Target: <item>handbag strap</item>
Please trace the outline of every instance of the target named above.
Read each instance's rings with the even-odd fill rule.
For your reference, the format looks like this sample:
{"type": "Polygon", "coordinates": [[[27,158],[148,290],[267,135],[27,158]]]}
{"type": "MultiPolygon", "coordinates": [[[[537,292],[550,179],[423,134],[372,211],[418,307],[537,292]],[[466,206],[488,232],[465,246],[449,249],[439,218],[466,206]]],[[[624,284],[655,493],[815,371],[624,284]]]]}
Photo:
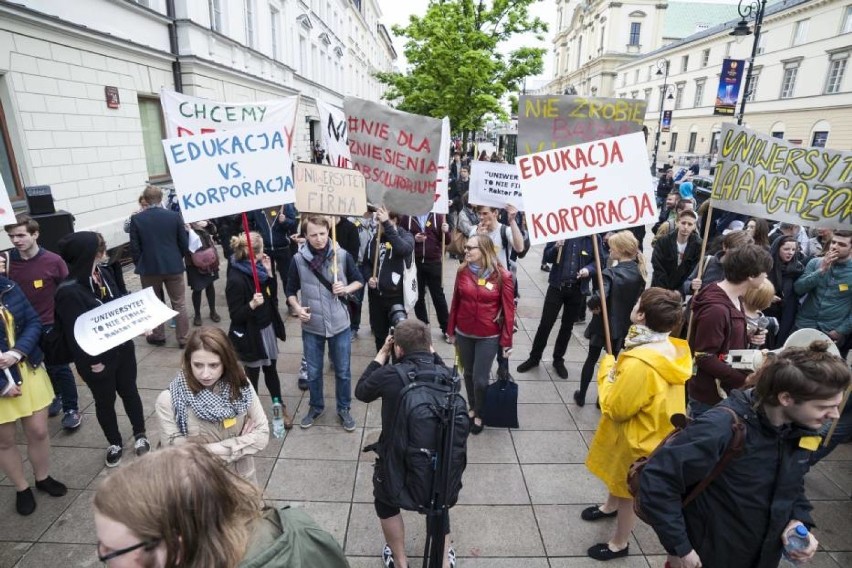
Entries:
{"type": "Polygon", "coordinates": [[[733,420],[731,427],[733,434],[732,438],[721,458],[710,473],[697,485],[692,490],[683,501],[683,507],[685,507],[703,492],[726,468],[732,460],[743,452],[745,440],[745,425],[735,411],[728,407],[724,406],[715,407],[726,412],[732,416],[733,420]]]}
{"type": "Polygon", "coordinates": [[[311,271],[316,277],[319,282],[334,296],[343,303],[345,304],[346,300],[341,296],[336,295],[332,290],[332,283],[320,272],[311,267],[310,263],[306,263],[311,271]]]}

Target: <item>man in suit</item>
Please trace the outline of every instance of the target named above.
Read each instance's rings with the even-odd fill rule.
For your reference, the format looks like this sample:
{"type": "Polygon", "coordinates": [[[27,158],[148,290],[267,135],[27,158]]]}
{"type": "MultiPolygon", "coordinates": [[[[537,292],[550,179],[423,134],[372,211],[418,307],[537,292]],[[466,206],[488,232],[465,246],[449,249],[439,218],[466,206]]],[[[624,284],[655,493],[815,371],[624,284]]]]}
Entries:
{"type": "MultiPolygon", "coordinates": [[[[189,324],[185,305],[184,258],[188,250],[188,235],[180,214],[166,209],[162,207],[163,192],[159,187],[149,185],[144,190],[143,197],[147,205],[146,209],[134,215],[130,222],[130,243],[132,256],[143,287],[153,287],[155,293],[160,300],[164,300],[163,286],[169,297],[172,309],[178,312],[176,319],[176,333],[179,347],[184,347],[189,331],[189,324]]],[[[154,345],[165,345],[164,327],[160,325],[154,329],[152,334],[147,338],[148,343],[154,345]]]]}

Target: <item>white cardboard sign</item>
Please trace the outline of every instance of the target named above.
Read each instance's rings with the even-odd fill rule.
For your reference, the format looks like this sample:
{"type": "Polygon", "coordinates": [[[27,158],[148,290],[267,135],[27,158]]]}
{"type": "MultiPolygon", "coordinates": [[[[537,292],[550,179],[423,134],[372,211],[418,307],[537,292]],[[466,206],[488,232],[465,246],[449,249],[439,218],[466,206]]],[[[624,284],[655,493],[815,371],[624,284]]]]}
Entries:
{"type": "Polygon", "coordinates": [[[331,165],[340,168],[352,168],[352,162],[348,142],[348,125],[345,114],[342,109],[330,105],[318,99],[316,103],[320,118],[321,138],[326,150],[331,165]]]}
{"type": "Polygon", "coordinates": [[[449,117],[442,118],[442,128],[440,148],[440,157],[436,181],[436,187],[435,200],[432,211],[433,213],[445,215],[449,213],[448,187],[449,179],[449,174],[448,159],[451,141],[451,129],[449,117]]]}
{"type": "Polygon", "coordinates": [[[505,208],[507,204],[512,204],[519,210],[524,210],[524,203],[519,178],[518,166],[514,164],[485,162],[473,162],[471,170],[469,203],[473,205],[483,205],[492,207],[505,208]]]}

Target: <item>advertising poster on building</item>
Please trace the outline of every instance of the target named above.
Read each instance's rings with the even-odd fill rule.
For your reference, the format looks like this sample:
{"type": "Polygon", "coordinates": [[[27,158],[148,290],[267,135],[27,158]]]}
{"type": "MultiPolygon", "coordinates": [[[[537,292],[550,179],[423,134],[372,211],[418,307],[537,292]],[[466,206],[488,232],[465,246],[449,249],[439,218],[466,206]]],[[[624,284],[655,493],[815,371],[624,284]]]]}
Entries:
{"type": "Polygon", "coordinates": [[[166,124],[166,135],[168,139],[247,127],[260,124],[274,124],[283,129],[288,151],[292,148],[293,137],[299,100],[298,96],[285,97],[275,100],[244,103],[233,103],[213,101],[172,91],[162,90],[161,101],[166,124]]]}
{"type": "Polygon", "coordinates": [[[661,132],[669,132],[671,128],[672,114],[672,110],[664,110],[661,123],[661,132]]]}
{"type": "Polygon", "coordinates": [[[432,209],[433,213],[445,215],[449,213],[449,202],[448,198],[449,186],[449,173],[448,158],[451,146],[451,129],[449,117],[442,118],[442,130],[437,179],[434,205],[432,209]]]}
{"type": "Polygon", "coordinates": [[[91,356],[96,356],[152,329],[176,316],[177,312],[169,308],[156,297],[153,288],[147,287],[139,291],[119,298],[102,305],[79,316],[74,324],[74,333],[75,339],[82,349],[91,356]]]}
{"type": "Polygon", "coordinates": [[[542,244],[552,241],[614,231],[655,222],[657,218],[654,192],[651,183],[644,137],[641,132],[624,135],[524,156],[517,160],[525,215],[531,244],[542,244]]]}
{"type": "Polygon", "coordinates": [[[524,207],[519,180],[518,166],[514,164],[483,162],[477,162],[471,172],[469,190],[469,204],[474,205],[483,205],[501,208],[505,208],[507,204],[513,205],[519,210],[523,211],[524,207]]]}
{"type": "Polygon", "coordinates": [[[724,59],[720,75],[719,86],[717,91],[714,109],[714,115],[734,116],[736,110],[745,64],[745,60],[728,59],[724,59]]]}
{"type": "Polygon", "coordinates": [[[351,159],[348,143],[348,129],[345,113],[340,109],[317,99],[317,106],[320,119],[321,139],[331,165],[340,168],[352,168],[351,159]]]}
{"type": "Polygon", "coordinates": [[[183,219],[187,223],[230,215],[268,207],[276,207],[296,201],[291,165],[286,136],[280,127],[274,124],[262,124],[253,127],[163,140],[163,146],[174,183],[183,219]]]}
{"type": "Polygon", "coordinates": [[[722,127],[718,159],[711,196],[712,206],[746,215],[811,227],[838,228],[848,229],[852,223],[852,152],[832,150],[819,147],[805,147],[726,122],[722,127]]]}
{"type": "Polygon", "coordinates": [[[518,112],[518,155],[524,155],[596,140],[619,136],[625,134],[642,131],[647,104],[645,100],[622,99],[556,95],[524,95],[520,97],[518,112]]]}
{"type": "Polygon", "coordinates": [[[353,167],[361,172],[366,178],[368,203],[375,205],[382,205],[392,211],[408,215],[422,215],[430,212],[434,205],[439,163],[446,156],[440,156],[442,120],[398,111],[383,104],[347,96],[343,102],[348,124],[349,144],[353,167]]]}
{"type": "Polygon", "coordinates": [[[296,190],[296,207],[298,211],[331,215],[360,217],[367,209],[365,178],[358,170],[339,168],[318,164],[299,162],[294,166],[294,174],[296,190]]]}

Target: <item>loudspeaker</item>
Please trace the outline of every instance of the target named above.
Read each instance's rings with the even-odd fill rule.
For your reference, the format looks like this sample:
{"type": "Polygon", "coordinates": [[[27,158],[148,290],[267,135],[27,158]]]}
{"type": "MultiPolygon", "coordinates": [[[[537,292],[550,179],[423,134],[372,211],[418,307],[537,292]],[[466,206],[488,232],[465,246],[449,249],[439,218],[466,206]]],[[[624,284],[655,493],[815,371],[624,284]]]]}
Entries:
{"type": "Polygon", "coordinates": [[[51,214],[37,215],[31,215],[33,219],[38,222],[40,228],[38,241],[39,245],[49,250],[58,254],[58,243],[60,239],[66,235],[74,232],[74,218],[72,214],[66,211],[61,210],[51,214]]]}
{"type": "Polygon", "coordinates": [[[25,187],[24,190],[27,201],[29,212],[31,216],[52,214],[56,212],[50,186],[46,185],[34,186],[25,187]]]}

